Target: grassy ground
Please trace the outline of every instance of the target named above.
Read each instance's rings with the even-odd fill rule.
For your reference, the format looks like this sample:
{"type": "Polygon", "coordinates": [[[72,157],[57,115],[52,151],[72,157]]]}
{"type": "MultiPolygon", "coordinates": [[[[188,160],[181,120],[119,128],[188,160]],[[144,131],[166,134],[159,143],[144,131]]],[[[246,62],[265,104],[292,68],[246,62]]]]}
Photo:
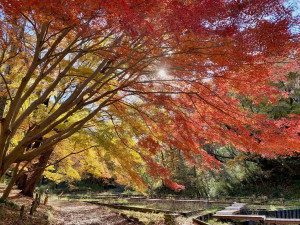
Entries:
{"type": "Polygon", "coordinates": [[[164,214],[162,213],[145,213],[132,211],[126,210],[114,210],[120,214],[124,214],[129,217],[133,217],[138,219],[140,221],[147,225],[160,225],[164,224],[164,214]]]}
{"type": "Polygon", "coordinates": [[[175,204],[169,203],[145,203],[147,204],[139,203],[141,204],[136,203],[133,205],[129,205],[132,206],[144,208],[158,209],[163,210],[167,210],[179,212],[187,212],[199,210],[203,209],[203,206],[195,204],[179,203],[175,204]]]}
{"type": "MultiPolygon", "coordinates": [[[[126,210],[117,210],[121,213],[125,214],[129,217],[134,217],[140,219],[138,220],[148,225],[159,225],[164,224],[164,214],[160,213],[144,213],[126,210]]],[[[175,220],[175,224],[178,225],[192,225],[193,223],[192,218],[198,217],[198,216],[207,214],[215,212],[221,209],[220,207],[214,207],[208,208],[203,211],[188,218],[181,216],[177,217],[175,220]]],[[[211,219],[210,224],[218,224],[229,225],[230,223],[215,222],[217,221],[211,219]]]]}

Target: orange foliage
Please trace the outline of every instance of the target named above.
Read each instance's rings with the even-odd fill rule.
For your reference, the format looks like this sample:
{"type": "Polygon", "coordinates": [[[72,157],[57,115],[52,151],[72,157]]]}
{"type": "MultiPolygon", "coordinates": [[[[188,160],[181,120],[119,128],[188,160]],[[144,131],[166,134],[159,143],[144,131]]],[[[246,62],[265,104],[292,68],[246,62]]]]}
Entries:
{"type": "MultiPolygon", "coordinates": [[[[149,165],[150,173],[164,177],[165,182],[176,189],[184,188],[175,185],[167,178],[171,175],[166,169],[156,164],[150,157],[161,149],[170,147],[182,149],[186,158],[193,164],[197,163],[193,158],[193,154],[201,154],[204,168],[217,168],[220,164],[217,160],[203,150],[202,145],[208,142],[216,142],[223,145],[231,143],[240,150],[260,154],[266,157],[286,156],[300,153],[299,126],[299,116],[295,115],[280,121],[273,121],[264,116],[242,109],[240,105],[240,96],[246,96],[255,102],[259,102],[266,98],[272,103],[284,93],[269,84],[281,78],[288,70],[280,71],[277,65],[286,65],[290,55],[297,51],[297,34],[292,33],[290,28],[298,23],[290,10],[284,6],[281,0],[226,1],[220,0],[188,1],[158,0],[104,0],[100,1],[90,0],[85,1],[79,0],[1,0],[1,10],[4,14],[2,24],[7,27],[20,19],[27,20],[29,31],[40,30],[43,25],[48,24],[44,39],[53,40],[43,42],[44,48],[51,52],[51,46],[62,31],[69,32],[64,40],[69,44],[76,36],[81,41],[89,39],[87,46],[91,46],[89,54],[101,63],[103,59],[109,61],[108,70],[101,70],[104,78],[95,77],[85,84],[89,76],[74,69],[74,86],[80,89],[82,84],[86,85],[81,91],[87,93],[77,101],[92,111],[97,103],[99,114],[105,119],[106,114],[117,121],[128,120],[128,124],[133,127],[130,132],[116,122],[115,128],[118,135],[124,133],[137,141],[135,148],[149,165]],[[103,37],[109,40],[115,37],[116,41],[99,42],[103,37]],[[165,75],[158,75],[161,69],[166,70],[165,75]],[[107,96],[111,96],[110,100],[102,106],[107,96]],[[134,124],[135,117],[139,124],[134,124]]],[[[44,130],[49,124],[44,126],[36,126],[29,133],[45,135],[44,130]]],[[[55,48],[49,55],[49,61],[61,54],[61,50],[55,48]]],[[[71,51],[86,54],[83,49],[85,45],[79,45],[71,51]]],[[[58,79],[60,68],[52,73],[53,77],[58,79]]],[[[41,68],[44,62],[46,68],[50,67],[51,63],[41,60],[41,68]]],[[[2,32],[0,36],[4,41],[6,33],[2,32]]],[[[53,83],[49,82],[44,88],[49,88],[53,83]]],[[[96,66],[86,63],[92,70],[96,66]]],[[[87,58],[79,63],[84,63],[91,59],[87,58]]],[[[23,145],[26,147],[25,136],[23,145]]]]}

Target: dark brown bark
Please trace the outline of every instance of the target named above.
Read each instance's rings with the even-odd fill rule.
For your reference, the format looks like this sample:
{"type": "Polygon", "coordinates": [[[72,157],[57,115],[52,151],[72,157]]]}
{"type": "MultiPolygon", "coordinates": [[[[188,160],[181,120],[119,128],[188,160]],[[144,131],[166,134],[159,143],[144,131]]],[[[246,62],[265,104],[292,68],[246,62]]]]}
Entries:
{"type": "Polygon", "coordinates": [[[18,188],[18,189],[22,189],[22,190],[26,187],[26,183],[28,175],[28,173],[25,173],[21,175],[16,182],[16,184],[18,188]]]}
{"type": "Polygon", "coordinates": [[[7,99],[6,96],[1,96],[0,99],[0,119],[4,118],[3,117],[6,104],[7,99]]]}
{"type": "Polygon", "coordinates": [[[32,165],[30,169],[31,171],[27,173],[20,178],[18,184],[18,186],[20,186],[22,190],[21,194],[32,197],[37,184],[38,184],[41,177],[46,167],[48,161],[54,149],[54,147],[51,148],[40,156],[38,162],[32,165]]]}

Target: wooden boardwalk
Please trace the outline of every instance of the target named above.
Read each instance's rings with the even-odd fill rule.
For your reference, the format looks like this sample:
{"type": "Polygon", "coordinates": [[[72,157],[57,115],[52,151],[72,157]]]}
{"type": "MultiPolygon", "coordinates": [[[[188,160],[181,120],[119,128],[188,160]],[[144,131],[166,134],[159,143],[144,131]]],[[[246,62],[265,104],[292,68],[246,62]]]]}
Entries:
{"type": "Polygon", "coordinates": [[[246,220],[252,220],[261,221],[265,223],[276,224],[300,224],[300,219],[296,219],[278,218],[267,218],[266,216],[262,215],[237,215],[243,208],[247,206],[247,204],[243,203],[235,203],[228,207],[227,207],[223,210],[216,212],[216,214],[212,216],[214,217],[212,218],[219,219],[227,219],[246,220]]]}
{"type": "Polygon", "coordinates": [[[300,224],[300,219],[292,219],[276,218],[267,218],[263,221],[266,223],[277,224],[300,224]]]}
{"type": "Polygon", "coordinates": [[[233,203],[231,206],[227,207],[223,210],[216,212],[215,216],[216,215],[232,215],[237,214],[244,208],[249,204],[245,203],[233,203]]]}

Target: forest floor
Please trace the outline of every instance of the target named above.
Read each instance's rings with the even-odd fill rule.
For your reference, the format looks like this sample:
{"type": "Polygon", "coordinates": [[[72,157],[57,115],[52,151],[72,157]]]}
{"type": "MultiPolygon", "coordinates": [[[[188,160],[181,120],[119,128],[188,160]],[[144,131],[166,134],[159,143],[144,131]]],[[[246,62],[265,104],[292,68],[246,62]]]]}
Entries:
{"type": "MultiPolygon", "coordinates": [[[[107,208],[108,207],[99,206],[85,202],[76,201],[60,200],[50,200],[49,203],[52,207],[52,215],[55,219],[55,223],[53,220],[50,224],[72,224],[85,225],[89,224],[94,225],[128,225],[136,225],[140,224],[151,225],[161,225],[165,224],[163,216],[159,214],[149,213],[141,213],[132,211],[111,209],[107,208]],[[129,220],[134,218],[139,220],[141,222],[134,222],[129,220]]],[[[193,225],[192,218],[179,217],[176,220],[175,225],[193,225]]]]}
{"type": "MultiPolygon", "coordinates": [[[[74,225],[139,225],[143,224],[148,225],[160,225],[164,224],[164,215],[160,213],[159,214],[151,213],[142,213],[131,211],[112,209],[105,207],[81,201],[77,201],[64,199],[57,199],[57,197],[50,195],[47,206],[44,205],[44,195],[41,199],[41,203],[37,208],[33,215],[29,215],[31,205],[34,199],[20,194],[20,190],[14,188],[11,193],[8,200],[15,205],[13,207],[8,204],[0,203],[0,207],[3,207],[0,213],[0,225],[74,225]],[[22,220],[20,217],[20,209],[23,204],[25,207],[24,214],[22,220]]],[[[175,224],[178,225],[193,225],[192,218],[177,217],[175,224]]],[[[0,196],[3,191],[6,185],[0,185],[0,196]]]]}
{"type": "MultiPolygon", "coordinates": [[[[0,214],[0,225],[47,225],[69,225],[73,224],[80,225],[136,225],[140,223],[130,221],[119,213],[115,211],[99,206],[91,204],[85,202],[49,199],[48,203],[46,206],[42,204],[44,199],[42,198],[41,204],[37,208],[33,215],[29,215],[31,204],[34,199],[20,194],[20,190],[14,189],[11,193],[8,200],[16,205],[13,207],[3,203],[0,204],[2,208],[0,214]],[[20,218],[20,209],[23,204],[25,207],[23,219],[20,218]]],[[[6,186],[0,185],[0,195],[6,186]]]]}
{"type": "Polygon", "coordinates": [[[84,202],[75,201],[59,200],[50,200],[48,205],[51,205],[53,210],[51,211],[53,220],[50,217],[50,224],[61,224],[72,225],[70,224],[83,225],[89,224],[92,225],[138,225],[139,223],[133,221],[129,221],[118,213],[112,210],[103,207],[88,203],[84,202]]]}
{"type": "MultiPolygon", "coordinates": [[[[40,205],[37,208],[33,215],[29,215],[31,205],[34,199],[20,194],[20,190],[14,188],[10,194],[9,199],[9,204],[0,203],[0,225],[74,225],[139,225],[143,224],[148,225],[164,225],[164,214],[160,213],[159,214],[151,213],[143,213],[125,210],[110,209],[106,207],[93,204],[82,201],[77,201],[65,199],[57,199],[57,196],[53,195],[49,196],[48,204],[44,206],[44,196],[42,196],[40,205]],[[20,218],[20,209],[23,204],[25,207],[23,218],[20,218]]],[[[175,225],[193,225],[192,218],[186,218],[181,216],[181,217],[176,218],[175,225]]],[[[0,196],[5,189],[5,185],[0,185],[0,196]]]]}
{"type": "MultiPolygon", "coordinates": [[[[45,224],[49,224],[48,219],[49,212],[52,208],[49,206],[45,206],[42,204],[38,207],[36,211],[33,215],[29,215],[30,210],[33,199],[34,198],[27,197],[19,193],[20,191],[21,190],[13,189],[10,194],[8,200],[11,205],[2,203],[0,205],[2,209],[1,211],[0,220],[0,225],[24,225],[22,224],[30,225],[34,225],[39,224],[43,225],[45,224]],[[25,206],[24,210],[24,214],[22,220],[20,217],[20,210],[22,205],[23,205],[25,206]]],[[[5,185],[0,185],[0,196],[5,189],[5,185]]]]}

